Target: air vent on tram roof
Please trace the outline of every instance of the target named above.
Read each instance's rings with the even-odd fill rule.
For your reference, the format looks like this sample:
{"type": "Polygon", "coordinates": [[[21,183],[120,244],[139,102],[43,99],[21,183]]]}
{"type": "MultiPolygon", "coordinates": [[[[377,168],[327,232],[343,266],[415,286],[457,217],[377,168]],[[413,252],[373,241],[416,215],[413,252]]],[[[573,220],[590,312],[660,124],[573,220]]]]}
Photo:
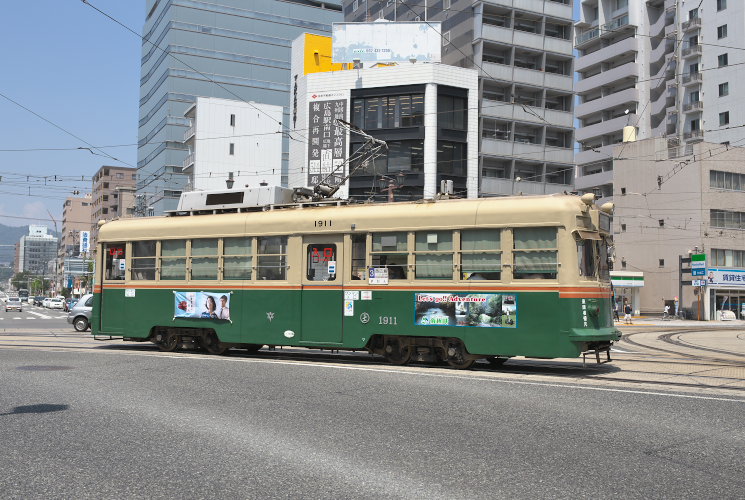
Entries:
{"type": "Polygon", "coordinates": [[[293,203],[293,189],[276,186],[260,186],[262,187],[229,190],[209,191],[191,191],[182,193],[176,210],[167,212],[168,215],[188,215],[231,212],[252,211],[261,210],[265,207],[275,205],[285,205],[293,203]]]}

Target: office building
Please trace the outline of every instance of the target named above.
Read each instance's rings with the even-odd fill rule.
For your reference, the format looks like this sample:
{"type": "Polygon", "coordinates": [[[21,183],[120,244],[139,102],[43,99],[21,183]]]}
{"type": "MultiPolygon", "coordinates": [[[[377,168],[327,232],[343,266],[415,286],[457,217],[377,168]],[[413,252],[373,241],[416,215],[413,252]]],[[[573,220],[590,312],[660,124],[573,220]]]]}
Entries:
{"type": "Polygon", "coordinates": [[[344,2],[345,21],[357,22],[381,19],[392,21],[437,21],[442,23],[442,63],[476,69],[479,73],[479,96],[477,108],[481,133],[478,150],[480,174],[480,194],[484,196],[509,195],[514,193],[541,194],[571,190],[574,175],[573,154],[574,135],[573,112],[573,91],[572,0],[539,0],[519,3],[508,0],[481,2],[453,0],[414,2],[384,2],[357,0],[344,2]]]}
{"type": "Polygon", "coordinates": [[[745,44],[745,4],[731,0],[708,0],[689,2],[677,0],[613,0],[609,1],[581,0],[580,21],[576,25],[575,46],[579,53],[575,66],[579,78],[575,88],[580,100],[575,113],[580,123],[575,135],[581,150],[577,155],[577,189],[584,192],[594,192],[603,198],[613,195],[611,151],[618,150],[623,157],[629,157],[626,150],[615,146],[623,141],[623,127],[635,127],[631,132],[638,139],[667,137],[671,156],[691,155],[693,144],[702,141],[734,144],[739,138],[737,116],[743,116],[742,92],[735,78],[738,65],[745,61],[741,50],[733,49],[745,44]]]}
{"type": "MultiPolygon", "coordinates": [[[[290,93],[290,44],[301,32],[331,33],[331,23],[342,19],[340,2],[325,0],[222,0],[210,3],[197,0],[147,0],[142,48],[137,193],[144,196],[144,204],[158,214],[175,207],[188,178],[181,170],[188,153],[183,137],[190,124],[184,114],[196,101],[197,96],[239,100],[286,107],[290,93]]],[[[287,153],[289,139],[284,138],[283,153],[287,153]]],[[[283,119],[286,126],[289,117],[285,112],[283,119]]],[[[280,168],[286,168],[286,155],[280,168]]]]}
{"type": "Polygon", "coordinates": [[[197,97],[196,102],[184,114],[191,122],[183,137],[189,153],[184,162],[184,170],[189,179],[186,190],[218,190],[235,187],[257,187],[261,184],[280,186],[282,182],[281,175],[283,126],[283,107],[225,99],[197,97]]]}
{"type": "Polygon", "coordinates": [[[46,226],[34,225],[30,225],[28,235],[22,236],[18,246],[17,268],[19,272],[23,271],[39,275],[48,275],[53,274],[55,266],[55,260],[57,253],[58,238],[48,233],[48,229],[46,226]]]}
{"type": "Polygon", "coordinates": [[[384,201],[389,199],[388,190],[393,188],[395,200],[434,198],[441,190],[441,181],[452,181],[454,194],[464,197],[478,197],[478,114],[478,71],[441,64],[420,63],[304,74],[301,69],[304,65],[302,58],[293,68],[293,78],[298,88],[293,100],[293,131],[300,131],[307,140],[293,142],[290,151],[290,185],[314,187],[321,182],[336,182],[351,174],[336,196],[363,200],[384,201]],[[354,161],[342,168],[343,163],[358,151],[366,140],[360,134],[348,133],[334,124],[337,118],[350,122],[372,136],[387,143],[387,152],[366,162],[354,161]]]}

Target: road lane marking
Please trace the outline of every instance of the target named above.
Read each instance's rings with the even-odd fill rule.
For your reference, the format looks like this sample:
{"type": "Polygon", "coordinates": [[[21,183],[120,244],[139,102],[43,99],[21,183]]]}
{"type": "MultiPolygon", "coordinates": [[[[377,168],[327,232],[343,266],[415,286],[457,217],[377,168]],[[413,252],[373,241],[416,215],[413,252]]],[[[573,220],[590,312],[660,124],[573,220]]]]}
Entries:
{"type": "Polygon", "coordinates": [[[27,311],[28,313],[39,317],[41,319],[51,319],[52,317],[38,312],[32,311],[27,311]]]}

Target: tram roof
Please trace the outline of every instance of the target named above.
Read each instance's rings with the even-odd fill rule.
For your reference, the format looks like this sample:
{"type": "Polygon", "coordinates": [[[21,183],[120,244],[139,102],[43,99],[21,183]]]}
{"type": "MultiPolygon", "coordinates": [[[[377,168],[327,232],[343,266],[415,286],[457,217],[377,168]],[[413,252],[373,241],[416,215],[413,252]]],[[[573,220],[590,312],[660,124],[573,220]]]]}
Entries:
{"type": "Polygon", "coordinates": [[[341,233],[355,231],[382,231],[434,229],[449,229],[461,227],[505,227],[540,224],[572,227],[576,225],[575,218],[586,206],[577,195],[556,194],[540,196],[523,196],[366,204],[354,204],[338,206],[293,206],[268,209],[264,211],[168,217],[127,218],[110,221],[100,227],[98,241],[114,241],[146,239],[234,236],[247,235],[285,235],[315,233],[341,233]],[[315,221],[331,221],[331,225],[315,226],[315,221]]]}

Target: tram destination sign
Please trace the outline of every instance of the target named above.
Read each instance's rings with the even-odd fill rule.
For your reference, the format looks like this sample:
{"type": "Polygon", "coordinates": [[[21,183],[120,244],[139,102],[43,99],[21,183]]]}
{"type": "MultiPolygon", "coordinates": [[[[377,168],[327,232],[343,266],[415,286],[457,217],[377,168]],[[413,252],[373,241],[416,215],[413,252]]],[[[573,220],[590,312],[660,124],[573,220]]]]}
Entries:
{"type": "Polygon", "coordinates": [[[343,165],[347,157],[346,130],[336,124],[336,119],[347,120],[347,113],[348,99],[343,93],[331,92],[311,92],[308,97],[308,135],[307,180],[308,187],[315,186],[322,182],[331,185],[335,185],[341,182],[346,174],[343,165]]]}

